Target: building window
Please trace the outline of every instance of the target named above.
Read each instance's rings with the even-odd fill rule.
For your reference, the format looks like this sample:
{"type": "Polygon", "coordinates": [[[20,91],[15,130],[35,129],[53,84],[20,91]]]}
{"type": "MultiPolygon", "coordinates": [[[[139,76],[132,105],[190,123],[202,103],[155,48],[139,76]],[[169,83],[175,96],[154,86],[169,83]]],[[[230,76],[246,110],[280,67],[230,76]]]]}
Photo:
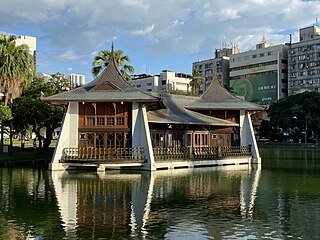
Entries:
{"type": "Polygon", "coordinates": [[[94,133],[88,133],[87,136],[87,147],[94,147],[94,133]]]}
{"type": "Polygon", "coordinates": [[[116,133],[116,147],[117,147],[120,148],[118,147],[123,147],[124,139],[124,134],[122,133],[116,133]]]}
{"type": "Polygon", "coordinates": [[[106,137],[107,142],[106,143],[107,147],[112,148],[114,147],[114,134],[112,133],[107,133],[107,139],[106,137]]]}
{"type": "Polygon", "coordinates": [[[104,134],[102,133],[97,133],[96,136],[96,148],[103,148],[104,146],[104,134]]]}

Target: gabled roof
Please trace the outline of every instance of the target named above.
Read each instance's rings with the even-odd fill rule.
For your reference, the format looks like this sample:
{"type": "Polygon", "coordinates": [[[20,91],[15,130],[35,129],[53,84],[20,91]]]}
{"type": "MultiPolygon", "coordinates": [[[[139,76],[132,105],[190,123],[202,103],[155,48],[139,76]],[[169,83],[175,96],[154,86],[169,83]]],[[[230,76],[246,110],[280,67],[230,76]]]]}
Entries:
{"type": "Polygon", "coordinates": [[[199,98],[189,96],[179,95],[163,94],[163,101],[166,109],[161,109],[147,112],[148,123],[158,123],[179,124],[202,125],[220,126],[223,127],[229,127],[238,126],[237,123],[222,119],[218,118],[212,117],[189,110],[185,109],[185,106],[191,104],[199,98]]]}
{"type": "Polygon", "coordinates": [[[76,101],[80,102],[84,101],[109,102],[123,101],[128,102],[150,102],[159,101],[159,98],[152,96],[137,89],[131,86],[124,78],[117,67],[115,63],[113,52],[113,46],[112,49],[109,63],[101,73],[92,81],[78,88],[72,90],[48,97],[43,99],[43,101],[50,102],[67,102],[76,101]]]}
{"type": "Polygon", "coordinates": [[[241,110],[239,109],[248,110],[262,110],[262,107],[254,103],[248,102],[229,93],[220,83],[216,75],[214,77],[208,89],[201,95],[199,100],[196,101],[190,105],[186,106],[186,108],[194,110],[241,110]]]}

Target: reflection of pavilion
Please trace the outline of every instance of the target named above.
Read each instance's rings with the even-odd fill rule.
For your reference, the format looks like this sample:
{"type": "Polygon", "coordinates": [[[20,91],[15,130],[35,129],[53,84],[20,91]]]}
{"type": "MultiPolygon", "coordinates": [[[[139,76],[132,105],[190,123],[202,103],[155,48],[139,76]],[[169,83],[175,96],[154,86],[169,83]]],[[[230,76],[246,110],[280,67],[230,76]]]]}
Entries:
{"type": "MultiPolygon", "coordinates": [[[[176,220],[182,214],[184,219],[190,219],[184,222],[185,226],[197,224],[197,218],[188,211],[184,212],[175,207],[176,201],[182,201],[185,208],[201,212],[205,209],[210,214],[215,214],[219,211],[224,214],[234,214],[235,209],[240,212],[243,217],[252,217],[255,198],[260,176],[260,169],[248,170],[248,166],[225,166],[221,172],[219,168],[197,169],[184,169],[171,171],[141,172],[127,174],[110,172],[108,174],[100,173],[71,174],[67,172],[52,172],[52,177],[60,210],[61,218],[63,222],[67,237],[89,238],[109,237],[124,238],[128,237],[147,238],[155,235],[160,228],[164,235],[169,228],[180,222],[176,220]],[[164,211],[158,211],[165,204],[164,211]]],[[[212,232],[209,226],[202,230],[212,232]]]]}

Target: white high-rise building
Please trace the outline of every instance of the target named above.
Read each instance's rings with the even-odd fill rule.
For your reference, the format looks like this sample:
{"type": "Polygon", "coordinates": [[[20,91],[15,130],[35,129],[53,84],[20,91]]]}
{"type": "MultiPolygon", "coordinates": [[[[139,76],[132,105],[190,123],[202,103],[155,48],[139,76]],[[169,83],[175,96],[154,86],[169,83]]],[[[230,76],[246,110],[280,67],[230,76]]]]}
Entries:
{"type": "Polygon", "coordinates": [[[78,87],[84,85],[85,81],[85,75],[75,74],[71,74],[66,77],[70,80],[72,87],[78,87]]]}
{"type": "Polygon", "coordinates": [[[274,46],[266,42],[265,38],[263,38],[262,42],[256,45],[256,49],[249,51],[231,55],[230,58],[230,70],[229,87],[238,95],[243,97],[247,101],[254,102],[259,104],[268,105],[277,100],[287,97],[288,90],[287,83],[288,82],[287,71],[288,46],[282,44],[274,46]]]}
{"type": "Polygon", "coordinates": [[[17,36],[15,42],[16,40],[16,45],[20,45],[24,44],[28,45],[30,52],[33,56],[36,56],[36,37],[30,36],[17,36]]]}
{"type": "Polygon", "coordinates": [[[316,91],[320,92],[320,26],[308,26],[310,27],[301,28],[299,31],[300,37],[300,41],[296,43],[290,43],[289,46],[290,47],[288,60],[289,70],[288,68],[289,76],[289,95],[300,93],[306,91],[316,91]]]}
{"type": "Polygon", "coordinates": [[[203,77],[203,82],[202,91],[205,92],[211,83],[214,75],[216,74],[221,84],[228,86],[229,84],[229,61],[230,55],[240,53],[240,51],[236,45],[232,45],[229,47],[225,47],[220,49],[216,49],[214,58],[207,59],[205,60],[200,60],[192,64],[192,69],[194,69],[198,71],[203,77]]]}
{"type": "Polygon", "coordinates": [[[178,90],[186,92],[190,90],[189,88],[191,79],[191,75],[183,73],[178,73],[168,70],[164,70],[159,74],[161,75],[142,74],[134,75],[132,78],[132,83],[131,81],[132,86],[146,92],[159,92],[159,93],[166,90],[171,90],[173,91],[178,90]]]}

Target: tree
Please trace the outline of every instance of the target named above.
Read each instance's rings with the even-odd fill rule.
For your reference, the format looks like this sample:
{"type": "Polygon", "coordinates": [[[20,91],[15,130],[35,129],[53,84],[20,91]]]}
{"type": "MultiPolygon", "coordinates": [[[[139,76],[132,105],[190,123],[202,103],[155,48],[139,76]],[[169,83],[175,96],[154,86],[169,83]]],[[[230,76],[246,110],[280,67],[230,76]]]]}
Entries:
{"type": "Polygon", "coordinates": [[[39,149],[46,151],[48,148],[52,140],[52,136],[55,128],[60,127],[64,112],[64,107],[53,105],[46,103],[42,102],[41,99],[43,97],[49,96],[56,93],[56,84],[52,82],[45,83],[43,79],[37,78],[33,80],[31,87],[26,90],[21,97],[16,99],[13,104],[12,108],[13,122],[13,126],[17,133],[25,133],[31,126],[32,130],[36,135],[39,142],[39,149]],[[41,135],[41,131],[45,131],[45,137],[41,135]]]}
{"type": "MultiPolygon", "coordinates": [[[[131,81],[131,76],[128,74],[132,74],[134,71],[134,67],[130,65],[129,64],[130,60],[129,56],[125,55],[124,54],[122,50],[117,50],[113,52],[116,65],[120,69],[121,73],[127,81],[131,81]]],[[[98,53],[98,55],[94,57],[94,60],[92,64],[92,73],[95,77],[99,75],[108,64],[110,60],[111,52],[110,50],[103,50],[98,53]]]]}
{"type": "Polygon", "coordinates": [[[63,91],[67,91],[75,87],[73,85],[72,87],[71,81],[65,77],[62,73],[57,72],[57,73],[51,75],[52,79],[51,77],[50,82],[54,84],[55,86],[55,90],[54,94],[56,94],[63,91]]]}
{"type": "Polygon", "coordinates": [[[190,82],[190,87],[191,85],[193,95],[195,95],[195,96],[199,94],[201,86],[202,86],[203,82],[203,77],[199,71],[195,69],[193,69],[192,74],[192,80],[190,82]]]}
{"type": "MultiPolygon", "coordinates": [[[[35,67],[33,57],[30,53],[28,46],[24,44],[17,46],[15,41],[16,37],[14,36],[0,35],[0,93],[4,93],[4,105],[6,106],[12,102],[15,98],[19,97],[24,87],[26,87],[31,81],[35,71],[34,72],[35,67]]],[[[2,153],[3,140],[4,126],[4,122],[0,118],[1,132],[1,136],[0,153],[2,153]]],[[[10,146],[12,146],[12,134],[10,134],[10,146]]]]}
{"type": "Polygon", "coordinates": [[[15,41],[16,37],[12,36],[0,35],[0,92],[4,92],[4,101],[5,105],[12,102],[16,98],[20,95],[24,87],[28,86],[32,79],[34,75],[34,62],[33,57],[30,53],[28,46],[24,44],[17,46],[15,41]]]}
{"type": "Polygon", "coordinates": [[[282,99],[271,104],[268,110],[268,114],[270,118],[270,125],[274,128],[280,129],[289,133],[293,139],[304,139],[306,143],[309,135],[313,139],[317,138],[317,134],[320,129],[320,93],[316,92],[305,92],[300,94],[292,95],[285,99],[282,99]]]}

